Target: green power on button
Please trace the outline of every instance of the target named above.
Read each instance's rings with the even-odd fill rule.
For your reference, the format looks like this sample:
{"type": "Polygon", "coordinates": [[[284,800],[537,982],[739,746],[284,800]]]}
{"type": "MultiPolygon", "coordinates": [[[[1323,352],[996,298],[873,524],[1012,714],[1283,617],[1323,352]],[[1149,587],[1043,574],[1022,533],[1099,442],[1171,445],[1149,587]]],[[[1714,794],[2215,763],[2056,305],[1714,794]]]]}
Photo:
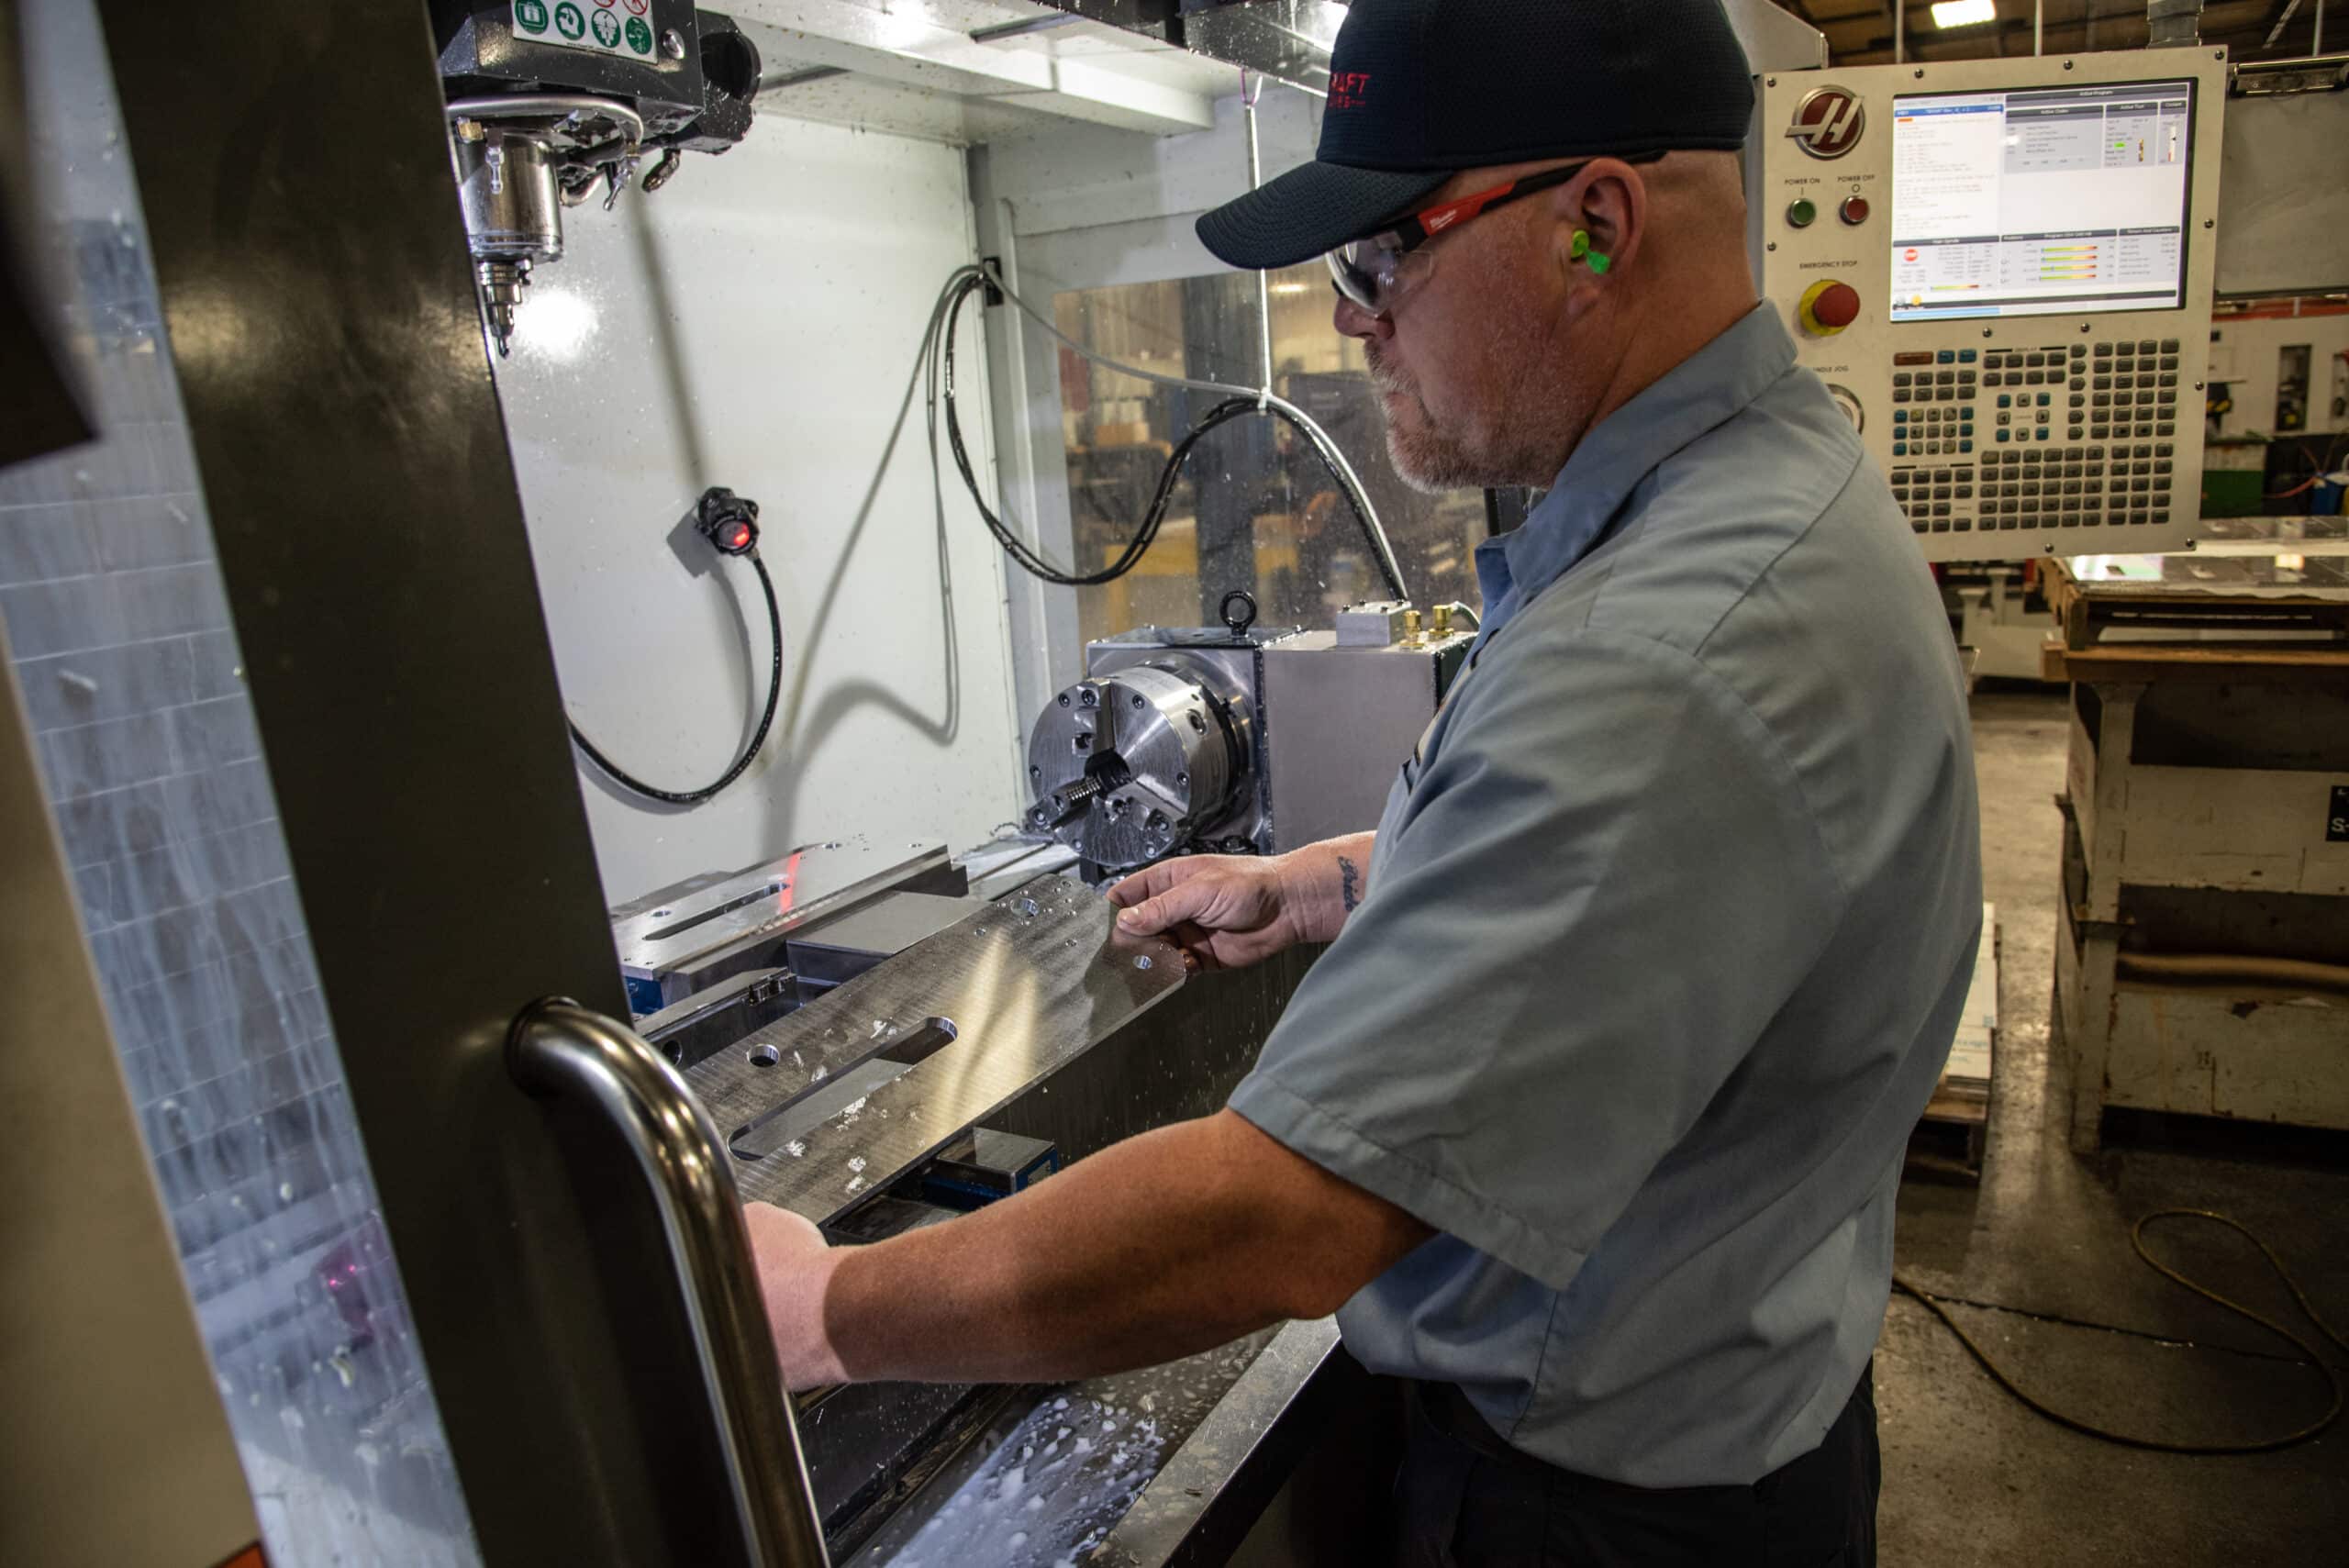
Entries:
{"type": "Polygon", "coordinates": [[[1817,207],[1809,198],[1797,198],[1787,209],[1787,218],[1789,224],[1796,228],[1807,228],[1814,222],[1817,217],[1817,207]]]}

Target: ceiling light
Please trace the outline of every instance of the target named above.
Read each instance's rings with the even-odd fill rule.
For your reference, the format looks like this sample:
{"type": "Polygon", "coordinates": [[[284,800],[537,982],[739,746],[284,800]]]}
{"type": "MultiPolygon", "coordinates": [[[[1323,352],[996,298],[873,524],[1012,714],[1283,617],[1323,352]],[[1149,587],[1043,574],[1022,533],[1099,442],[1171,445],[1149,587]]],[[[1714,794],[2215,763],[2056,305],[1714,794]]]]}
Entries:
{"type": "Polygon", "coordinates": [[[1947,29],[1994,22],[1997,18],[1996,0],[1936,0],[1930,7],[1936,28],[1947,29]]]}

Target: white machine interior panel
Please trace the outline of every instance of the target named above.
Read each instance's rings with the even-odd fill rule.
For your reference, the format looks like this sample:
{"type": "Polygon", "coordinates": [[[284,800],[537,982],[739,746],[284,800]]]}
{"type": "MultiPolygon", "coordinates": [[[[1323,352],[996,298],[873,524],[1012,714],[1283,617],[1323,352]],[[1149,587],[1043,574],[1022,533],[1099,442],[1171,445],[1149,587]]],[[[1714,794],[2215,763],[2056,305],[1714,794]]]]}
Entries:
{"type": "Polygon", "coordinates": [[[1796,335],[1801,362],[1824,378],[1888,477],[1928,559],[1976,561],[2086,551],[2174,549],[2193,536],[2199,514],[2225,64],[2223,50],[2186,50],[1857,68],[1765,77],[1758,196],[1765,290],[1796,335]]]}

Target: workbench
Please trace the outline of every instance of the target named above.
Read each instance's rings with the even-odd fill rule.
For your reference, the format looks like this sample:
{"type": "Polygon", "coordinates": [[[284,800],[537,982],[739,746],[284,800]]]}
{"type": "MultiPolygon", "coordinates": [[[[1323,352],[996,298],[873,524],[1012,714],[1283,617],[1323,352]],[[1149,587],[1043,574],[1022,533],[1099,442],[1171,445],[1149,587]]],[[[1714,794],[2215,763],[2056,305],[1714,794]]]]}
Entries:
{"type": "Polygon", "coordinates": [[[2349,1129],[2349,542],[2338,519],[2238,519],[2193,553],[2075,559],[2056,564],[2051,595],[2059,630],[2043,652],[2045,674],[2071,684],[2054,1018],[2073,1071],[2073,1146],[2098,1148],[2106,1106],[2349,1129]]]}

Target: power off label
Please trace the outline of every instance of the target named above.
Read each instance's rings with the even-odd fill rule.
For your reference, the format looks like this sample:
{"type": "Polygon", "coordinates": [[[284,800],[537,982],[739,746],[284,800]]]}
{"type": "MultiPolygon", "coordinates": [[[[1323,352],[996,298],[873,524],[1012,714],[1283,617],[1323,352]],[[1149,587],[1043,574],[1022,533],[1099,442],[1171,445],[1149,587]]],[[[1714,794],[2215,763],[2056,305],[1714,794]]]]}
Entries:
{"type": "Polygon", "coordinates": [[[649,17],[651,0],[511,0],[511,26],[515,38],[608,53],[651,62],[656,43],[649,17]]]}

